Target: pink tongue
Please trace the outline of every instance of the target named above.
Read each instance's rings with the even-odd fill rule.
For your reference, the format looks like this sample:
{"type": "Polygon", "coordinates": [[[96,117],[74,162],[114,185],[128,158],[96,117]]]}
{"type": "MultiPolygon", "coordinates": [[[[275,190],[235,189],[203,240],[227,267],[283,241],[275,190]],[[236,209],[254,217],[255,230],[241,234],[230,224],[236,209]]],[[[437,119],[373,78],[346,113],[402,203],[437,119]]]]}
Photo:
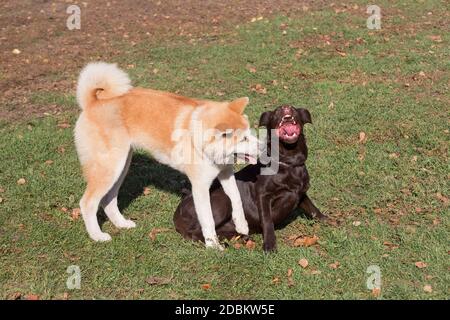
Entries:
{"type": "Polygon", "coordinates": [[[294,134],[295,133],[299,134],[299,129],[297,125],[291,124],[287,124],[282,127],[285,134],[286,134],[290,136],[294,134]]]}

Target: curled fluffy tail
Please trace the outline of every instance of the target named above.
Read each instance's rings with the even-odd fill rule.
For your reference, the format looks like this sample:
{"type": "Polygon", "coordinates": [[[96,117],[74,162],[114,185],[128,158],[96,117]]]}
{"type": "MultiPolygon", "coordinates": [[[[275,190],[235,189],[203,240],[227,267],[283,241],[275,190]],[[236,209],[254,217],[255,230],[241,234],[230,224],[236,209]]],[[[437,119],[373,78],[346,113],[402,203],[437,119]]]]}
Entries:
{"type": "Polygon", "coordinates": [[[97,100],[102,99],[111,98],[122,95],[132,88],[129,77],[125,72],[118,68],[116,64],[110,64],[102,62],[98,62],[94,63],[89,63],[81,72],[78,80],[77,91],[77,101],[82,110],[97,100]]]}

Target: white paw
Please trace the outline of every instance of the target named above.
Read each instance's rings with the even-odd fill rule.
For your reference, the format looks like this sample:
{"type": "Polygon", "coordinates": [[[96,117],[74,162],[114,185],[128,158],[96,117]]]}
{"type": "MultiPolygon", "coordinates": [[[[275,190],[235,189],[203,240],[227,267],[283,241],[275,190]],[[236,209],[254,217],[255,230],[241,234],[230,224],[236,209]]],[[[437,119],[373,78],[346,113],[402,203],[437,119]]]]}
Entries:
{"type": "Polygon", "coordinates": [[[131,220],[127,220],[125,219],[119,222],[114,225],[118,228],[122,228],[127,229],[134,228],[136,227],[136,223],[133,221],[131,220]]]}
{"type": "Polygon", "coordinates": [[[212,238],[207,238],[205,241],[205,246],[208,248],[218,249],[219,251],[223,251],[224,249],[224,248],[219,242],[216,236],[215,238],[211,239],[212,238]]]}
{"type": "Polygon", "coordinates": [[[110,235],[107,233],[102,232],[92,235],[91,234],[91,238],[95,241],[100,242],[110,241],[112,239],[110,235]]]}
{"type": "Polygon", "coordinates": [[[234,222],[236,230],[239,234],[246,235],[250,234],[249,233],[249,229],[247,221],[246,222],[245,218],[243,219],[235,219],[234,222]]]}

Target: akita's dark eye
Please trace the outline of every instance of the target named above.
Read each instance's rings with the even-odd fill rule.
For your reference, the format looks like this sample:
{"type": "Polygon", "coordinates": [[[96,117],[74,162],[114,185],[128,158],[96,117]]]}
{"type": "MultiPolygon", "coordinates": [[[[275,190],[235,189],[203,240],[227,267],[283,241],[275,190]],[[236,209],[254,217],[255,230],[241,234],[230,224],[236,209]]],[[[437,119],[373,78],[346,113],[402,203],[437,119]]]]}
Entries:
{"type": "Polygon", "coordinates": [[[224,132],[221,134],[222,138],[231,138],[233,134],[233,132],[231,131],[227,132],[224,132]]]}

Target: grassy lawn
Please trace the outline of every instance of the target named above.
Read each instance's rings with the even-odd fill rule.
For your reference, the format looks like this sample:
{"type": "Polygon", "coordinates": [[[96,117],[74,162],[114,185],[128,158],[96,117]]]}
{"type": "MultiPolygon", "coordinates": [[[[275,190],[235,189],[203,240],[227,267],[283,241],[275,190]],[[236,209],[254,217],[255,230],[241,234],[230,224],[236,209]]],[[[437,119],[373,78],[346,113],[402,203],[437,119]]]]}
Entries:
{"type": "Polygon", "coordinates": [[[165,299],[246,299],[377,299],[366,286],[368,266],[377,265],[381,271],[381,299],[446,299],[450,298],[449,255],[449,109],[450,57],[448,23],[449,4],[445,1],[410,1],[402,5],[383,0],[376,3],[382,8],[382,30],[367,30],[364,1],[338,11],[336,7],[305,11],[301,16],[266,18],[231,28],[218,37],[198,37],[190,41],[180,36],[131,46],[125,42],[116,44],[126,52],[117,62],[130,73],[134,85],[172,91],[194,97],[227,100],[242,96],[251,97],[247,113],[255,126],[260,113],[285,103],[306,107],[312,112],[313,125],[306,128],[310,154],[307,164],[311,178],[310,196],[320,208],[338,221],[338,225],[325,225],[308,220],[300,214],[286,227],[277,231],[279,252],[269,255],[262,253],[262,236],[255,235],[255,250],[231,247],[223,252],[205,249],[202,245],[186,241],[173,229],[172,217],[180,199],[179,190],[188,183],[182,175],[157,163],[140,151],[135,152],[130,172],[121,190],[119,202],[124,215],[136,221],[137,229],[118,231],[106,220],[102,227],[114,237],[110,243],[94,243],[88,237],[81,218],[72,214],[85,188],[73,141],[73,128],[79,111],[72,93],[37,91],[32,97],[33,103],[59,105],[63,111],[56,115],[16,122],[0,121],[0,298],[11,298],[16,293],[37,295],[42,299],[82,298],[165,299]],[[81,270],[81,290],[68,290],[66,268],[77,264],[81,270]],[[294,247],[292,237],[319,236],[318,244],[308,247],[294,247]],[[168,284],[152,285],[147,283],[149,277],[167,278],[168,284]],[[152,240],[149,235],[153,228],[167,228],[152,240]],[[297,262],[303,258],[309,260],[308,268],[302,268],[297,262]],[[293,272],[290,282],[287,276],[289,268],[293,272]],[[416,267],[417,262],[424,262],[426,267],[416,267]]]}

